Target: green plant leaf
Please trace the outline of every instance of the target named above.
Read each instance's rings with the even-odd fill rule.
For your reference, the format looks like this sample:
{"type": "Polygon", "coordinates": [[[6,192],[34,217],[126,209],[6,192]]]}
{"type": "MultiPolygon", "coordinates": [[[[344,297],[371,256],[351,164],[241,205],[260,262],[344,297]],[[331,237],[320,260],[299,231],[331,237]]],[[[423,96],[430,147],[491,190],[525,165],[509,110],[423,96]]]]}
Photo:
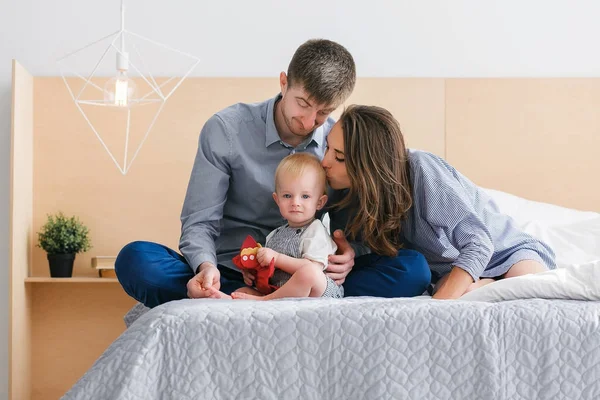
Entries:
{"type": "Polygon", "coordinates": [[[90,241],[88,228],[76,217],[66,217],[61,211],[58,214],[48,215],[48,220],[42,227],[38,233],[38,242],[37,246],[41,248],[49,254],[74,254],[87,251],[92,247],[90,241]]]}

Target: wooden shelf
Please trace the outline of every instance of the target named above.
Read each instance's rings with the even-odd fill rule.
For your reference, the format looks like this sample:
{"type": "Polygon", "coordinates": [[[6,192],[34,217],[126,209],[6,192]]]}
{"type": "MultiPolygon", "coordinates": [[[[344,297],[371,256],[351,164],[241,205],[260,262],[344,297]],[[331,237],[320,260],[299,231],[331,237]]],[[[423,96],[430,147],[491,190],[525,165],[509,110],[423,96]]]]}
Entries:
{"type": "Polygon", "coordinates": [[[43,277],[25,277],[25,283],[118,283],[117,278],[106,278],[84,277],[58,278],[43,277]]]}

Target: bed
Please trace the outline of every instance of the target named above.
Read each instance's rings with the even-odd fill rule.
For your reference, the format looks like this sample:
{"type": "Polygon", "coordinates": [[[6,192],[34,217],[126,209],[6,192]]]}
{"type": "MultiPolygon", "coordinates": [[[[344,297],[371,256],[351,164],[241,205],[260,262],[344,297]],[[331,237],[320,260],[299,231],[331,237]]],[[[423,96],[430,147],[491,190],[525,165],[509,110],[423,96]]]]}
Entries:
{"type": "Polygon", "coordinates": [[[499,281],[472,292],[455,301],[436,301],[427,296],[409,299],[353,298],[340,299],[291,299],[267,302],[219,300],[184,300],[168,303],[144,313],[112,344],[62,399],[86,399],[412,399],[600,399],[600,215],[526,200],[503,192],[488,190],[502,211],[512,216],[524,230],[547,241],[556,251],[558,269],[540,274],[499,281]]]}

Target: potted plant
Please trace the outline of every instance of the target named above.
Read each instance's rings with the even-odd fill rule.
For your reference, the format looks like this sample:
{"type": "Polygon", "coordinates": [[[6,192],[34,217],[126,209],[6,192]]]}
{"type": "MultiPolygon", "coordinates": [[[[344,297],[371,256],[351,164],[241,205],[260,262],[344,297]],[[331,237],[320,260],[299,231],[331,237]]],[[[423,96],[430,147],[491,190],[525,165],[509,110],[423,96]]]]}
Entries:
{"type": "Polygon", "coordinates": [[[61,211],[57,214],[53,215],[48,215],[47,221],[38,233],[38,247],[42,248],[46,252],[49,263],[51,277],[71,277],[72,273],[74,260],[77,253],[84,252],[91,248],[88,228],[75,217],[66,217],[61,211]]]}

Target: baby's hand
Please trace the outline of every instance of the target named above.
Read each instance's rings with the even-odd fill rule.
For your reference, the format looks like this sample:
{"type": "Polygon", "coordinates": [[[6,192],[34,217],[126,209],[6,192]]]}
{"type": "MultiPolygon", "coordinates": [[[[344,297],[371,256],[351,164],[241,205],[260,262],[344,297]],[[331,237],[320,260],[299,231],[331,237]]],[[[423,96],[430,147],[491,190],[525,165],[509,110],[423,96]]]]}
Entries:
{"type": "Polygon", "coordinates": [[[241,269],[241,272],[243,276],[244,282],[246,285],[251,287],[254,286],[254,283],[256,279],[256,274],[254,270],[251,270],[241,269]]]}
{"type": "Polygon", "coordinates": [[[261,266],[268,266],[273,258],[275,259],[275,266],[277,263],[277,258],[279,254],[275,251],[269,248],[262,247],[258,249],[257,256],[257,260],[261,266]]]}

